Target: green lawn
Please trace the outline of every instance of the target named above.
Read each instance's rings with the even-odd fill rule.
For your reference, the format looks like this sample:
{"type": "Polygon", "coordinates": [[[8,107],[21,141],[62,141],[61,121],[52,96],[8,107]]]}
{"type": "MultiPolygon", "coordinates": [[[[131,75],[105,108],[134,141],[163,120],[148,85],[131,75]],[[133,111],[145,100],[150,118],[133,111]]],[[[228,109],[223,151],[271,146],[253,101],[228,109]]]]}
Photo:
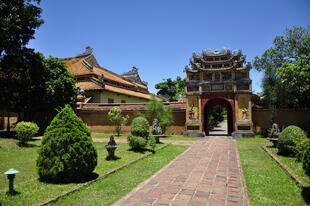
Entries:
{"type": "Polygon", "coordinates": [[[272,153],[276,155],[276,156],[281,162],[282,163],[290,168],[299,178],[305,182],[310,184],[310,178],[309,176],[305,174],[304,170],[302,167],[302,162],[300,162],[296,161],[296,158],[283,156],[281,155],[277,155],[278,149],[273,147],[271,148],[268,147],[267,149],[272,152],[272,153]]]}
{"type": "Polygon", "coordinates": [[[270,142],[262,138],[241,138],[237,140],[237,144],[240,154],[241,161],[250,200],[252,206],[273,206],[277,205],[282,206],[298,206],[307,205],[304,200],[301,194],[301,189],[295,183],[282,169],[275,161],[271,159],[267,153],[262,149],[262,145],[272,145],[270,142]]]}
{"type": "Polygon", "coordinates": [[[159,151],[154,155],[149,156],[117,172],[112,174],[107,177],[87,186],[86,187],[63,198],[54,203],[53,205],[110,205],[128,193],[140,183],[150,177],[156,172],[167,164],[185,150],[188,146],[173,145],[169,145],[169,146],[159,151]]]}
{"type": "MultiPolygon", "coordinates": [[[[31,205],[43,201],[71,188],[72,186],[77,185],[76,183],[66,184],[50,184],[39,182],[35,164],[37,157],[37,151],[41,142],[40,140],[29,142],[31,147],[25,147],[21,148],[16,145],[17,141],[13,139],[0,139],[0,172],[2,173],[10,168],[14,168],[20,171],[20,173],[16,175],[15,181],[17,185],[16,190],[21,194],[14,196],[8,196],[4,190],[8,185],[8,181],[5,175],[0,175],[0,205],[31,205]]],[[[116,151],[116,156],[120,157],[120,159],[113,161],[106,161],[107,152],[104,147],[105,143],[95,143],[98,154],[98,165],[94,172],[100,175],[112,169],[120,166],[143,155],[143,153],[139,153],[127,150],[129,149],[128,144],[119,144],[120,146],[116,151]]]]}
{"type": "MultiPolygon", "coordinates": [[[[166,140],[183,141],[190,141],[199,140],[202,138],[196,137],[187,137],[179,135],[168,135],[170,136],[161,137],[160,140],[166,140]]],[[[113,134],[94,133],[92,133],[92,138],[102,138],[106,139],[111,138],[109,137],[113,134]]],[[[115,135],[114,136],[117,141],[118,138],[122,139],[126,139],[127,138],[127,134],[123,134],[119,136],[119,137],[115,135]]]]}

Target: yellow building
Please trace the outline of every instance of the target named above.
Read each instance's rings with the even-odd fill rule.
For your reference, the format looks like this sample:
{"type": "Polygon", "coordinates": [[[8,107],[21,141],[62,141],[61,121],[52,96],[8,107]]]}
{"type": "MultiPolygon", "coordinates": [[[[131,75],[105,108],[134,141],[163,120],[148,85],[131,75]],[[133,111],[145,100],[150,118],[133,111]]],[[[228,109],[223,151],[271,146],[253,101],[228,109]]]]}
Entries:
{"type": "Polygon", "coordinates": [[[209,129],[208,116],[213,106],[220,105],[226,108],[227,114],[228,129],[227,134],[234,137],[249,136],[253,136],[252,109],[252,104],[251,100],[252,92],[251,80],[249,76],[249,72],[251,68],[251,64],[246,62],[245,57],[241,50],[233,52],[228,49],[224,49],[221,51],[216,51],[212,52],[208,50],[199,54],[195,52],[190,60],[190,67],[186,66],[185,70],[187,75],[186,88],[186,120],[185,135],[192,136],[203,136],[209,134],[209,129]]]}
{"type": "Polygon", "coordinates": [[[76,86],[82,91],[83,91],[86,98],[84,103],[140,103],[147,102],[151,99],[151,95],[148,90],[147,83],[142,81],[138,73],[138,69],[134,67],[128,72],[121,74],[117,74],[99,65],[96,59],[92,53],[92,48],[86,46],[86,51],[79,55],[73,57],[61,58],[66,64],[68,70],[74,77],[76,81],[76,86]]]}

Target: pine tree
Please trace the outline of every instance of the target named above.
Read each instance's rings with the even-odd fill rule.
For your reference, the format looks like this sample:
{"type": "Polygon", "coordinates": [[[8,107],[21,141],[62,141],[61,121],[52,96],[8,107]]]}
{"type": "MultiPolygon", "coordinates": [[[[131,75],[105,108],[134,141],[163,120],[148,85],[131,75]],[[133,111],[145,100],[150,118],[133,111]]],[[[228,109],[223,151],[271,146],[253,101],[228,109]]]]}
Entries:
{"type": "Polygon", "coordinates": [[[97,153],[93,145],[90,135],[90,131],[80,118],[76,116],[76,115],[70,106],[66,105],[54,118],[45,131],[37,162],[38,172],[41,180],[49,182],[65,182],[78,181],[90,175],[97,165],[97,153]]]}

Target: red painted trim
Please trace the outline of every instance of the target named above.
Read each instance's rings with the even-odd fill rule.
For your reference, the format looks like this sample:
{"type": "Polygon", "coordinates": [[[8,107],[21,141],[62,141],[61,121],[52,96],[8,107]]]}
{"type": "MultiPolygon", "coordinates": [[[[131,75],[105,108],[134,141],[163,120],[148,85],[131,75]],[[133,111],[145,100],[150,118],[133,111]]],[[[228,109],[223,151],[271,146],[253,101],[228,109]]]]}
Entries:
{"type": "Polygon", "coordinates": [[[205,107],[208,103],[212,103],[212,101],[217,100],[223,100],[229,103],[231,107],[232,111],[232,129],[234,132],[235,118],[235,94],[233,93],[226,93],[220,92],[222,93],[205,93],[201,95],[201,113],[202,121],[203,131],[205,131],[205,107]]]}

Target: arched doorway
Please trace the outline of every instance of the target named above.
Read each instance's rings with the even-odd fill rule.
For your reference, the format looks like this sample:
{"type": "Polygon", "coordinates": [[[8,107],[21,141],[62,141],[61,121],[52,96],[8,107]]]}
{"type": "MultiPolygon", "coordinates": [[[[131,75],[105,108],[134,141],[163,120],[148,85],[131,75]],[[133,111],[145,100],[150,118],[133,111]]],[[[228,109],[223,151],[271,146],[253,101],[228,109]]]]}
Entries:
{"type": "Polygon", "coordinates": [[[187,75],[185,84],[186,106],[186,111],[185,136],[200,136],[202,137],[209,133],[208,128],[208,115],[209,109],[214,105],[222,105],[227,111],[228,116],[227,123],[228,130],[226,134],[231,135],[235,138],[246,136],[253,136],[252,107],[251,97],[252,95],[252,82],[249,75],[251,67],[251,63],[246,63],[245,58],[241,50],[236,51],[232,51],[228,49],[224,49],[220,51],[216,50],[212,51],[208,50],[203,51],[200,53],[193,53],[189,66],[184,67],[187,75]]]}
{"type": "Polygon", "coordinates": [[[210,129],[211,131],[210,124],[210,118],[209,118],[212,111],[214,111],[214,109],[223,108],[225,111],[226,109],[227,118],[223,121],[227,121],[227,130],[225,131],[221,131],[216,135],[231,135],[231,134],[233,131],[233,111],[232,106],[229,101],[226,100],[221,98],[215,98],[206,102],[204,106],[204,115],[203,120],[204,118],[204,131],[206,135],[210,135],[210,129]]]}

